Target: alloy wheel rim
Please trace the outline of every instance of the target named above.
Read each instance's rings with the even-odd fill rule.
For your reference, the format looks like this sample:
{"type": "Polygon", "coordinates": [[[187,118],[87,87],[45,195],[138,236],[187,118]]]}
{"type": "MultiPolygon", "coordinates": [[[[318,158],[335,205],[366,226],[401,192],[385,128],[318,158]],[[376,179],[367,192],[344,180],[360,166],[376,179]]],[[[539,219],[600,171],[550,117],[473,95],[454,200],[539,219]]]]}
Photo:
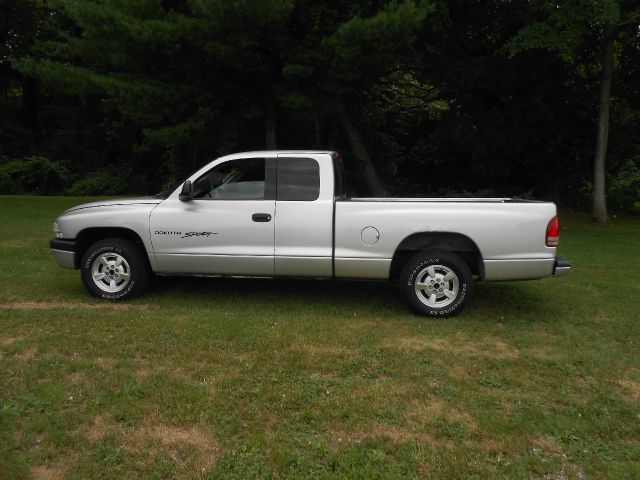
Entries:
{"type": "Polygon", "coordinates": [[[91,271],[93,281],[95,285],[103,291],[109,293],[116,293],[121,291],[126,288],[130,281],[130,268],[128,263],[124,257],[114,252],[108,252],[100,255],[94,259],[91,271]]]}
{"type": "Polygon", "coordinates": [[[457,274],[449,267],[442,265],[430,265],[419,272],[416,277],[415,288],[415,293],[422,303],[433,308],[442,308],[452,304],[458,295],[460,284],[457,274]]]}

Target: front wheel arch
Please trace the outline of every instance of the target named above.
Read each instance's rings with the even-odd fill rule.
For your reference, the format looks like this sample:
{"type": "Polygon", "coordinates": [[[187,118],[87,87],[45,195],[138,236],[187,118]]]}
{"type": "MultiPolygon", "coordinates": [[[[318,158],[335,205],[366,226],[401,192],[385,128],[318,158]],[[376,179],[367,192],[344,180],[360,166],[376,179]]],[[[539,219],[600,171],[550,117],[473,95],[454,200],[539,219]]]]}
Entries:
{"type": "MultiPolygon", "coordinates": [[[[114,238],[128,240],[137,245],[142,251],[146,251],[146,247],[140,235],[132,229],[123,227],[91,227],[80,230],[76,236],[76,244],[75,269],[81,268],[82,260],[88,248],[97,242],[106,239],[110,239],[114,238]]],[[[145,254],[150,269],[151,267],[148,256],[145,254]]]]}

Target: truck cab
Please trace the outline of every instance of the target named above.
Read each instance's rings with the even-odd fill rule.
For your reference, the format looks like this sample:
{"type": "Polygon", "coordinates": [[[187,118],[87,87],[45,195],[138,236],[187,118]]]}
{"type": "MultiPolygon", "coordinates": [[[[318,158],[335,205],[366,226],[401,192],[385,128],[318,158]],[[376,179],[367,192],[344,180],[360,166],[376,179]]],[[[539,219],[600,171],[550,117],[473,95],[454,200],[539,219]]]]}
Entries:
{"type": "Polygon", "coordinates": [[[333,221],[335,194],[334,168],[341,168],[336,155],[325,152],[286,152],[252,152],[225,156],[201,169],[188,178],[183,187],[175,191],[154,209],[150,217],[150,237],[158,273],[282,276],[290,275],[299,276],[332,277],[333,235],[333,221]]]}

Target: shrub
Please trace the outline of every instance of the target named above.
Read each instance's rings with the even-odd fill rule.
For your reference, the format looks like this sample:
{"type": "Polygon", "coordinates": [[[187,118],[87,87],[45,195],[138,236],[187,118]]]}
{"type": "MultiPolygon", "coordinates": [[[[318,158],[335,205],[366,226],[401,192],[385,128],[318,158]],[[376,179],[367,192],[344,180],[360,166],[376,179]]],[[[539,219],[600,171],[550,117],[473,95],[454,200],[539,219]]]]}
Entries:
{"type": "Polygon", "coordinates": [[[0,165],[0,193],[7,194],[57,194],[62,193],[69,183],[70,176],[70,172],[62,162],[52,161],[44,157],[36,156],[30,156],[19,159],[14,159],[0,165]]]}
{"type": "Polygon", "coordinates": [[[616,174],[610,176],[608,183],[608,199],[610,206],[614,209],[638,213],[640,213],[640,169],[635,161],[628,160],[616,174]]]}
{"type": "Polygon", "coordinates": [[[125,167],[117,169],[112,167],[96,170],[90,173],[85,177],[75,182],[66,190],[66,194],[75,196],[96,195],[119,195],[131,193],[140,189],[138,183],[130,170],[125,167]]]}

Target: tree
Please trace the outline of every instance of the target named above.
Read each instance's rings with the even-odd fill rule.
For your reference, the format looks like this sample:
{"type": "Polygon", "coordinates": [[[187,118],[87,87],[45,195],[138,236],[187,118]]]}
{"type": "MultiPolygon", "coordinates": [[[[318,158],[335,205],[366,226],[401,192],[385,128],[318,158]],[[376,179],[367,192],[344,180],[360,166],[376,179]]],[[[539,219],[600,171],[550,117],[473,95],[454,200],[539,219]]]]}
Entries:
{"type": "Polygon", "coordinates": [[[255,112],[260,112],[264,120],[264,144],[267,149],[277,149],[277,133],[278,97],[286,88],[286,79],[282,77],[283,59],[289,48],[290,17],[294,8],[294,0],[236,1],[211,0],[188,2],[192,13],[197,19],[199,41],[211,67],[228,78],[228,85],[234,85],[232,91],[226,88],[226,94],[236,98],[237,103],[255,112]]]}
{"type": "Polygon", "coordinates": [[[401,2],[376,2],[366,3],[355,1],[344,2],[341,6],[316,1],[304,2],[298,5],[298,22],[313,24],[315,28],[305,30],[298,40],[301,47],[291,51],[287,58],[286,70],[298,74],[304,98],[319,111],[330,109],[337,119],[348,139],[350,148],[370,193],[379,196],[387,195],[387,188],[381,180],[354,114],[363,111],[361,105],[368,101],[367,96],[380,82],[387,81],[400,72],[410,72],[420,67],[419,56],[415,48],[415,39],[432,7],[427,3],[407,0],[401,2]],[[307,72],[313,72],[313,76],[304,81],[307,72]]]}
{"type": "Polygon", "coordinates": [[[15,65],[26,75],[39,79],[47,88],[84,97],[95,95],[99,97],[111,124],[117,129],[133,132],[137,138],[135,149],[139,153],[150,152],[163,159],[162,164],[153,166],[168,169],[175,181],[217,153],[226,153],[239,143],[243,129],[256,117],[265,116],[265,139],[269,147],[275,148],[276,134],[273,78],[279,70],[277,55],[279,38],[273,32],[284,31],[291,2],[278,0],[268,2],[182,1],[161,3],[153,0],[138,2],[111,0],[101,2],[67,1],[55,3],[56,14],[69,19],[69,28],[54,39],[45,43],[31,58],[16,60],[15,65]]]}
{"type": "Polygon", "coordinates": [[[392,4],[383,8],[373,16],[365,18],[355,17],[345,22],[330,36],[323,42],[331,49],[333,56],[330,70],[329,85],[335,96],[334,100],[338,117],[349,138],[352,153],[361,165],[365,180],[372,194],[379,196],[387,196],[387,189],[380,180],[361,135],[355,124],[351,119],[349,101],[364,100],[361,94],[369,91],[382,80],[400,71],[412,71],[418,61],[414,47],[416,35],[430,10],[428,5],[406,1],[397,5],[392,4]]]}
{"type": "Polygon", "coordinates": [[[132,2],[113,0],[93,3],[79,0],[68,0],[59,4],[59,11],[75,25],[45,49],[55,54],[20,61],[16,65],[28,75],[37,77],[48,86],[84,95],[92,92],[106,97],[105,105],[113,110],[112,114],[140,131],[138,150],[161,145],[174,176],[179,177],[187,162],[193,169],[203,154],[220,149],[220,138],[233,137],[238,142],[239,129],[261,116],[264,120],[264,143],[269,149],[277,146],[277,121],[279,106],[304,106],[326,104],[332,108],[346,133],[370,191],[377,196],[386,193],[352,112],[372,87],[395,72],[411,68],[417,58],[411,44],[429,9],[410,0],[399,3],[379,2],[367,6],[353,0],[345,5],[327,7],[324,2],[312,1],[295,4],[290,0],[228,2],[224,0],[189,0],[173,2],[170,7],[156,1],[132,2]],[[300,19],[307,7],[322,16],[322,24],[293,24],[291,18],[300,19]]]}
{"type": "Polygon", "coordinates": [[[15,111],[19,116],[15,122],[8,121],[0,136],[1,144],[8,153],[13,153],[14,147],[24,148],[20,140],[25,138],[25,144],[31,143],[31,138],[24,137],[36,136],[33,132],[38,129],[37,111],[38,107],[38,86],[33,79],[23,75],[12,66],[10,59],[26,56],[35,42],[47,11],[43,0],[4,0],[0,5],[0,103],[1,107],[0,118],[9,112],[15,111]]]}
{"type": "Polygon", "coordinates": [[[542,48],[555,52],[566,62],[575,66],[586,62],[599,64],[600,76],[600,84],[596,142],[593,169],[592,211],[595,222],[607,224],[608,218],[606,202],[606,168],[607,146],[609,133],[612,77],[615,65],[614,51],[620,34],[625,28],[637,29],[640,18],[640,9],[634,3],[621,0],[594,1],[590,0],[557,2],[545,1],[538,5],[538,13],[543,15],[543,19],[534,21],[519,31],[508,46],[508,50],[513,54],[524,50],[542,48]],[[590,47],[595,42],[597,46],[595,55],[591,54],[590,47]]]}

